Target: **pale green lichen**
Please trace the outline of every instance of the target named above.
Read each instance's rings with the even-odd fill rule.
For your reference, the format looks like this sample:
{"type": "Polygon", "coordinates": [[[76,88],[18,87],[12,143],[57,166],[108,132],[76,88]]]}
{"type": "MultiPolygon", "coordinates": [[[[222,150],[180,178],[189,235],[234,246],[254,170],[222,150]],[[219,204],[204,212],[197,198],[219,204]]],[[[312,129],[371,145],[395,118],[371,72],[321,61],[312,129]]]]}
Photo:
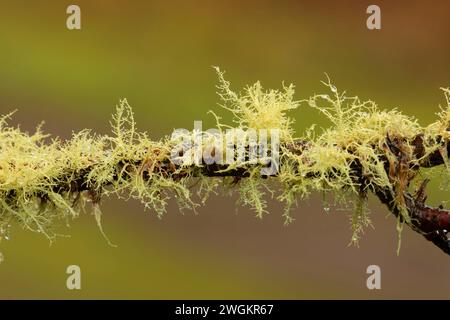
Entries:
{"type": "MultiPolygon", "coordinates": [[[[216,71],[219,77],[218,94],[222,102],[221,107],[231,112],[234,117],[233,121],[238,128],[247,129],[276,129],[280,130],[280,137],[282,141],[292,140],[294,132],[292,126],[295,120],[286,114],[299,106],[299,102],[294,99],[294,85],[283,86],[283,90],[264,90],[259,81],[250,86],[247,86],[242,94],[237,93],[231,90],[229,82],[224,77],[224,73],[220,69],[216,67],[216,71]]],[[[218,121],[218,127],[222,128],[224,125],[218,121]]]]}
{"type": "MultiPolygon", "coordinates": [[[[146,134],[137,130],[132,110],[125,99],[121,101],[111,123],[113,135],[96,135],[87,130],[75,133],[69,141],[51,140],[38,128],[35,133],[29,134],[7,124],[11,115],[0,118],[0,240],[5,237],[9,224],[17,223],[30,230],[43,233],[51,240],[55,235],[55,228],[59,221],[69,221],[83,211],[86,202],[91,202],[95,219],[101,229],[100,199],[110,195],[141,200],[145,208],[153,210],[160,216],[164,215],[169,198],[175,198],[181,208],[194,209],[205,202],[210,193],[217,193],[220,189],[239,190],[240,202],[253,208],[259,218],[267,212],[266,196],[274,196],[285,204],[283,216],[286,223],[292,222],[291,207],[314,192],[335,193],[338,200],[353,204],[354,210],[350,217],[352,233],[351,242],[356,244],[365,228],[371,224],[367,204],[367,194],[376,187],[391,192],[395,197],[396,205],[401,213],[398,223],[399,228],[410,219],[404,203],[403,195],[415,173],[409,167],[421,161],[413,156],[412,139],[423,133],[425,151],[422,158],[443,147],[441,142],[449,139],[450,108],[450,90],[443,89],[447,102],[436,122],[427,127],[421,127],[415,118],[404,115],[396,110],[379,110],[375,103],[340,93],[328,80],[324,83],[330,92],[301,101],[294,100],[294,85],[283,86],[282,90],[264,90],[259,82],[246,88],[241,94],[232,91],[222,72],[217,68],[219,79],[218,92],[224,109],[232,112],[235,127],[244,130],[278,129],[280,133],[280,167],[277,176],[267,179],[260,176],[264,164],[247,161],[237,162],[222,168],[221,172],[242,169],[246,178],[210,177],[202,174],[201,166],[188,163],[177,166],[170,162],[171,150],[178,142],[171,138],[155,141],[148,138],[146,134]],[[302,113],[310,107],[319,111],[332,123],[320,132],[313,126],[297,139],[293,128],[293,119],[287,114],[302,105],[302,113]],[[408,168],[399,167],[397,158],[386,146],[386,139],[402,138],[402,151],[408,168]],[[355,162],[361,166],[366,185],[360,184],[352,169],[355,162]],[[391,170],[385,170],[386,158],[391,170]],[[304,145],[295,144],[298,140],[305,141],[304,145]],[[201,201],[196,201],[195,193],[201,201]]],[[[223,123],[216,113],[217,128],[222,138],[226,135],[225,130],[231,126],[223,123]]],[[[213,140],[204,139],[201,148],[207,149],[213,140]]],[[[448,161],[445,154],[448,176],[450,176],[448,161]]],[[[225,148],[219,142],[214,148],[225,148]]]]}

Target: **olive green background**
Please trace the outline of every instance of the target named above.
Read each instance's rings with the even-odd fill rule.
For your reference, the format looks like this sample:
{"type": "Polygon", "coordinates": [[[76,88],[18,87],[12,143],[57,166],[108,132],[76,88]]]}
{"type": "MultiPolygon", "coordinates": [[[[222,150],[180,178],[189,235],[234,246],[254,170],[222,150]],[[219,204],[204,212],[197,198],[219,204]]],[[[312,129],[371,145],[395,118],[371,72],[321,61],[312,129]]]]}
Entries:
{"type": "MultiPolygon", "coordinates": [[[[46,120],[45,131],[67,139],[73,131],[91,127],[101,133],[109,132],[108,122],[119,99],[126,97],[134,109],[139,128],[155,138],[171,133],[174,128],[192,128],[194,120],[204,120],[204,128],[215,123],[207,110],[218,110],[215,92],[216,77],[211,66],[220,65],[236,90],[259,79],[267,87],[281,87],[281,81],[296,83],[298,100],[323,91],[324,72],[328,73],[338,88],[376,101],[384,108],[397,107],[407,114],[416,115],[424,125],[434,120],[439,105],[446,103],[439,87],[450,85],[450,3],[446,1],[167,1],[75,1],[82,9],[82,30],[68,31],[65,26],[67,1],[6,1],[0,0],[0,114],[19,109],[11,123],[31,132],[41,120],[46,120]],[[382,10],[382,30],[371,31],[366,28],[366,7],[374,2],[382,10]]],[[[235,198],[215,196],[196,214],[190,212],[180,213],[174,204],[170,204],[167,215],[161,220],[134,201],[105,200],[103,204],[103,228],[118,248],[110,247],[98,231],[92,214],[85,214],[60,231],[71,238],[61,237],[50,246],[45,238],[13,226],[10,239],[0,245],[6,260],[0,264],[0,299],[25,298],[150,298],[154,299],[221,298],[370,298],[450,298],[449,258],[421,237],[405,228],[400,256],[396,255],[397,238],[395,220],[374,198],[370,204],[375,228],[367,231],[359,247],[348,247],[351,233],[346,213],[335,208],[325,214],[318,194],[302,204],[293,212],[296,220],[291,226],[284,227],[279,203],[270,203],[270,214],[260,221],[248,208],[235,208],[235,198]],[[82,273],[82,291],[66,290],[66,267],[71,264],[80,265],[82,273]],[[382,272],[382,290],[369,291],[366,287],[366,267],[372,264],[380,265],[382,272]]],[[[324,127],[328,123],[305,106],[293,112],[299,133],[314,122],[324,127]]],[[[434,183],[430,192],[430,203],[437,204],[448,197],[434,183]]]]}

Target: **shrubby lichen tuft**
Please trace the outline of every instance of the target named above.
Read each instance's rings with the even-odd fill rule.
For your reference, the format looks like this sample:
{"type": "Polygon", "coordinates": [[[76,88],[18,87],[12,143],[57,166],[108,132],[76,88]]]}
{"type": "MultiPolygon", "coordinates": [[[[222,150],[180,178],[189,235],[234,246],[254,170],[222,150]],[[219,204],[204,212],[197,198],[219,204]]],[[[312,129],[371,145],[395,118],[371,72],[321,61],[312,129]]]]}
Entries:
{"type": "MultiPolygon", "coordinates": [[[[171,160],[171,152],[176,141],[168,137],[155,141],[137,130],[132,110],[126,100],[121,101],[111,122],[112,135],[98,135],[87,130],[76,133],[68,141],[52,140],[38,127],[35,133],[29,134],[9,125],[11,114],[0,118],[0,230],[6,230],[10,224],[17,223],[29,230],[42,233],[50,239],[55,237],[55,227],[60,223],[77,217],[89,201],[96,220],[101,229],[100,201],[109,195],[140,200],[145,208],[155,211],[160,218],[165,213],[168,200],[174,197],[181,208],[194,209],[205,202],[210,193],[216,193],[222,189],[238,190],[240,202],[253,208],[257,216],[261,217],[267,212],[266,197],[271,194],[286,205],[283,214],[286,224],[294,220],[290,213],[293,205],[315,192],[333,193],[355,208],[350,216],[352,233],[351,242],[357,243],[365,227],[371,225],[366,197],[371,190],[382,189],[392,193],[400,213],[399,227],[410,219],[403,196],[417,172],[411,169],[435,150],[446,148],[440,143],[449,139],[450,111],[450,89],[443,89],[447,102],[436,122],[426,127],[420,126],[414,117],[406,116],[396,110],[380,110],[374,102],[361,100],[338,91],[329,80],[324,83],[329,92],[301,101],[294,100],[294,85],[283,86],[282,90],[264,90],[259,82],[245,88],[241,94],[232,91],[222,72],[216,68],[219,78],[218,92],[222,107],[234,115],[234,126],[222,123],[220,117],[215,114],[220,134],[225,135],[225,128],[235,127],[243,129],[278,129],[280,133],[280,167],[276,177],[264,177],[259,173],[263,165],[247,162],[235,163],[219,170],[223,172],[239,169],[241,177],[211,177],[204,173],[201,165],[175,165],[171,160]],[[320,132],[313,126],[301,135],[296,135],[293,128],[293,119],[287,113],[301,105],[301,112],[308,112],[308,108],[316,109],[332,123],[320,132]],[[419,159],[416,155],[413,143],[418,136],[422,137],[424,149],[419,159]],[[354,167],[360,168],[361,172],[356,173],[354,167]]],[[[445,151],[446,175],[450,168],[445,151]]],[[[202,148],[208,147],[206,138],[202,148]]],[[[0,240],[6,236],[0,231],[0,240]]]]}

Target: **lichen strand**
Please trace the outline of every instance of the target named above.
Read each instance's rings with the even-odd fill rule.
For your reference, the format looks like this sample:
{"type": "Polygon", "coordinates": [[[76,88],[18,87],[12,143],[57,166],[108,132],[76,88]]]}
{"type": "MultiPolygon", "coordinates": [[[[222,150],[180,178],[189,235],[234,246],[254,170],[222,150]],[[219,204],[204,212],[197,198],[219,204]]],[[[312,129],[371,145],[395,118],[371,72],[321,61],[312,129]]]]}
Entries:
{"type": "Polygon", "coordinates": [[[7,126],[6,121],[9,116],[2,118],[0,124],[0,226],[4,231],[11,223],[17,222],[30,230],[43,233],[51,240],[55,235],[54,228],[59,221],[68,221],[77,216],[83,210],[86,202],[91,202],[96,220],[101,228],[99,203],[103,197],[114,194],[120,197],[141,199],[146,208],[154,209],[159,215],[163,215],[169,194],[173,192],[182,207],[194,207],[186,184],[190,173],[183,169],[183,175],[177,175],[181,169],[170,170],[162,165],[169,159],[170,152],[168,140],[162,141],[152,141],[143,133],[136,132],[132,111],[126,100],[122,100],[112,121],[113,136],[101,136],[93,134],[86,130],[73,135],[72,139],[64,142],[56,139],[49,143],[44,142],[46,137],[39,129],[33,136],[23,132],[18,129],[7,126]]]}
{"type": "Polygon", "coordinates": [[[447,107],[440,113],[438,121],[423,129],[415,118],[406,116],[395,110],[386,111],[378,109],[373,101],[362,101],[357,97],[349,97],[340,92],[328,81],[324,83],[330,90],[330,95],[316,95],[305,101],[311,107],[317,109],[331,121],[332,125],[316,137],[312,128],[307,131],[304,140],[308,142],[308,147],[298,154],[285,150],[284,154],[287,159],[279,177],[284,187],[280,199],[291,203],[299,195],[304,198],[313,191],[334,191],[345,189],[355,196],[346,198],[348,202],[353,202],[356,209],[351,217],[351,222],[353,233],[352,242],[357,242],[364,227],[370,224],[366,203],[368,191],[382,190],[391,193],[399,212],[399,233],[403,222],[412,223],[405,204],[404,195],[408,190],[410,184],[417,174],[420,162],[439,148],[443,157],[447,155],[447,146],[449,121],[449,90],[443,89],[447,99],[447,107]],[[416,150],[416,140],[420,136],[424,150],[416,150]]]}
{"type": "MultiPolygon", "coordinates": [[[[427,127],[421,127],[413,117],[405,116],[396,110],[380,111],[375,103],[341,93],[327,80],[324,84],[329,90],[328,94],[316,95],[304,101],[294,101],[294,86],[283,86],[282,90],[264,90],[259,82],[244,89],[242,93],[232,91],[222,72],[217,68],[219,79],[218,88],[223,107],[234,115],[234,126],[243,129],[278,129],[280,133],[280,165],[278,175],[268,178],[260,175],[262,164],[247,161],[214,167],[189,163],[175,165],[171,159],[171,152],[177,141],[170,137],[155,142],[136,129],[132,111],[126,100],[121,101],[112,122],[113,135],[97,135],[87,130],[77,133],[68,141],[52,140],[38,128],[34,134],[29,134],[7,124],[11,115],[0,118],[0,240],[6,237],[5,231],[10,224],[17,223],[30,230],[42,233],[50,239],[54,238],[57,225],[78,216],[88,202],[92,203],[92,211],[100,227],[100,200],[109,195],[139,199],[145,207],[155,211],[161,217],[164,213],[168,199],[175,198],[181,208],[194,209],[205,202],[209,194],[224,190],[239,191],[240,202],[253,208],[259,218],[267,211],[265,198],[270,194],[285,204],[284,218],[286,223],[292,221],[291,208],[300,199],[306,199],[312,192],[335,193],[337,199],[354,207],[350,220],[353,232],[351,242],[356,243],[370,222],[367,199],[369,193],[389,193],[398,212],[399,231],[403,223],[411,224],[411,218],[406,206],[404,197],[423,162],[439,149],[444,159],[446,177],[450,176],[446,145],[449,137],[450,113],[450,90],[443,89],[447,102],[436,122],[427,127]],[[311,126],[301,137],[296,137],[292,125],[294,120],[286,114],[300,105],[318,110],[331,121],[331,126],[320,131],[311,126]],[[415,142],[421,138],[420,150],[415,142]]],[[[221,118],[215,114],[218,131],[223,136],[228,125],[221,122],[221,118]]],[[[204,139],[202,149],[208,148],[209,139],[204,139]]]]}

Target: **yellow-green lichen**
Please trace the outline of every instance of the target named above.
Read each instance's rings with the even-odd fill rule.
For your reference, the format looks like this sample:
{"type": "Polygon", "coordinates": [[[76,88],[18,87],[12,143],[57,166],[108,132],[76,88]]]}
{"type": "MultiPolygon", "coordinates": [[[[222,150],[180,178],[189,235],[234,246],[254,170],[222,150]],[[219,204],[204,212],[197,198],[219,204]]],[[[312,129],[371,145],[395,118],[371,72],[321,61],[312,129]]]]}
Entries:
{"type": "Polygon", "coordinates": [[[315,192],[334,193],[355,207],[351,216],[352,242],[356,243],[370,222],[367,200],[367,194],[376,189],[382,189],[392,194],[399,212],[399,231],[404,221],[408,223],[410,218],[405,205],[404,195],[416,173],[412,168],[436,150],[441,150],[449,174],[446,143],[449,137],[450,111],[450,90],[443,89],[447,102],[436,122],[426,127],[420,126],[415,118],[404,115],[396,110],[380,110],[374,102],[347,96],[336,89],[329,80],[324,83],[330,92],[301,101],[294,100],[294,85],[283,86],[282,90],[264,90],[259,82],[244,89],[242,93],[232,91],[222,72],[217,68],[219,79],[218,91],[222,107],[233,114],[234,126],[222,123],[220,117],[215,114],[220,139],[205,132],[190,134],[188,139],[195,139],[195,134],[204,134],[201,149],[226,155],[227,151],[225,147],[226,130],[232,127],[243,130],[245,136],[249,130],[279,130],[280,162],[279,171],[275,177],[262,177],[261,170],[265,164],[245,160],[220,167],[217,172],[224,173],[239,170],[239,177],[210,177],[201,170],[206,166],[192,162],[175,165],[171,160],[171,153],[179,141],[169,137],[156,141],[149,139],[146,134],[137,130],[132,110],[125,99],[121,101],[111,123],[112,135],[98,135],[86,130],[76,133],[68,140],[52,139],[39,128],[31,135],[8,125],[11,115],[0,117],[0,240],[6,237],[6,230],[10,224],[17,223],[30,230],[43,233],[51,240],[55,234],[55,227],[61,221],[71,221],[90,201],[95,218],[101,229],[100,200],[109,195],[140,200],[144,206],[162,216],[170,198],[176,199],[180,207],[194,209],[205,202],[210,193],[217,193],[221,186],[239,191],[240,202],[253,208],[259,218],[267,211],[266,198],[270,194],[285,204],[283,216],[287,223],[292,221],[291,206],[315,192]],[[331,126],[320,131],[313,126],[301,135],[296,135],[293,128],[294,119],[287,114],[300,106],[302,112],[309,112],[308,108],[316,109],[331,121],[331,126]],[[417,158],[412,141],[420,134],[423,138],[424,152],[417,158]],[[364,182],[355,175],[355,166],[361,169],[364,182]],[[395,151],[389,146],[390,141],[399,149],[395,151]]]}

